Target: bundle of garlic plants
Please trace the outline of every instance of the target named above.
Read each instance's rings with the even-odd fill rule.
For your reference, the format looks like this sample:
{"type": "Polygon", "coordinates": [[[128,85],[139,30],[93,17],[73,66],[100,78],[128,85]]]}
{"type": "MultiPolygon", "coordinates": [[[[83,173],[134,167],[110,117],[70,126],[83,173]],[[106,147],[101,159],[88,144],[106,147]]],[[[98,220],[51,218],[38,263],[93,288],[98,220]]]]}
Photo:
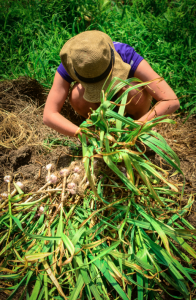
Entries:
{"type": "Polygon", "coordinates": [[[179,184],[182,188],[180,193],[177,184],[172,183],[169,178],[169,172],[152,163],[145,154],[146,147],[150,148],[163,159],[174,173],[181,173],[179,158],[159,133],[152,129],[161,122],[176,123],[167,116],[157,117],[149,121],[143,122],[136,122],[129,117],[124,116],[128,92],[150,83],[139,83],[133,87],[130,82],[139,80],[134,78],[124,81],[115,77],[104,94],[102,90],[101,104],[81,126],[83,153],[83,159],[87,176],[95,196],[95,202],[105,212],[101,217],[98,210],[93,212],[86,222],[91,220],[93,225],[91,231],[98,244],[102,236],[107,237],[111,240],[108,248],[106,243],[99,246],[99,252],[97,249],[88,254],[89,261],[93,260],[98,269],[105,275],[105,280],[111,274],[115,283],[110,282],[116,291],[118,284],[122,286],[123,292],[117,294],[124,299],[135,299],[137,293],[138,299],[161,299],[160,291],[179,299],[190,299],[190,291],[195,290],[196,284],[191,275],[196,275],[196,271],[192,267],[192,258],[196,259],[196,253],[186,240],[194,242],[196,230],[183,216],[193,203],[192,194],[187,201],[187,205],[182,208],[181,203],[184,190],[184,181],[179,184]],[[95,176],[97,165],[96,159],[105,161],[105,168],[102,168],[99,179],[95,176]],[[131,85],[115,102],[111,101],[114,95],[125,85],[131,85]],[[110,178],[104,171],[108,167],[114,175],[110,178]],[[116,79],[120,81],[115,88],[111,88],[116,79]],[[137,292],[133,297],[133,287],[137,285],[137,292]],[[125,191],[119,198],[118,188],[125,191]],[[113,110],[117,104],[119,108],[118,113],[113,110]],[[103,190],[110,188],[109,195],[103,190]],[[105,256],[100,260],[101,253],[105,256]],[[180,226],[183,222],[185,227],[180,226]],[[111,234],[109,229],[113,229],[111,234]]]}
{"type": "MultiPolygon", "coordinates": [[[[130,84],[132,79],[118,83],[115,88],[111,90],[112,82],[101,99],[101,105],[81,126],[84,164],[76,161],[58,173],[52,170],[52,165],[46,166],[48,173],[45,186],[32,193],[25,194],[21,184],[14,182],[15,188],[13,193],[10,188],[11,177],[4,180],[8,183],[8,191],[2,195],[0,222],[0,252],[1,262],[0,271],[1,287],[7,294],[10,300],[18,295],[19,300],[24,298],[32,300],[53,299],[86,300],[121,299],[125,300],[136,299],[162,299],[162,292],[179,299],[189,299],[196,286],[194,278],[196,272],[193,266],[193,258],[196,258],[196,253],[191,246],[195,238],[195,229],[185,220],[185,215],[193,203],[192,196],[188,198],[185,206],[181,206],[182,191],[178,192],[178,186],[169,180],[168,173],[152,163],[145,154],[145,145],[154,150],[174,168],[181,173],[179,159],[161,136],[151,129],[161,122],[174,122],[169,120],[158,118],[141,125],[123,116],[128,90],[113,104],[110,99],[125,85],[130,84]],[[118,102],[122,105],[116,114],[113,109],[118,102]]],[[[135,88],[146,84],[140,83],[135,88]]]]}

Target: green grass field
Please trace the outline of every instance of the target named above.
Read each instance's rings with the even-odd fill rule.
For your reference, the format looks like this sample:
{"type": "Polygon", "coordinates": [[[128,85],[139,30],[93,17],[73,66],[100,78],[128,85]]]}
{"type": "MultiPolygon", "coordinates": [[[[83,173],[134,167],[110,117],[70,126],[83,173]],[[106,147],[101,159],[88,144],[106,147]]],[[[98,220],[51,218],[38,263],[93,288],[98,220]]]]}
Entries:
{"type": "Polygon", "coordinates": [[[174,90],[180,99],[181,109],[193,109],[196,102],[196,94],[195,89],[196,81],[195,74],[196,66],[195,62],[196,48],[195,40],[196,36],[196,10],[194,0],[174,1],[163,0],[159,1],[144,0],[122,1],[114,1],[100,0],[92,1],[70,0],[66,1],[62,0],[32,0],[26,1],[18,0],[10,1],[6,0],[2,4],[0,15],[1,31],[0,35],[1,49],[1,59],[0,76],[1,80],[15,78],[25,75],[35,78],[45,86],[50,88],[57,68],[60,62],[59,52],[64,43],[71,37],[85,30],[97,29],[105,32],[110,35],[113,40],[127,43],[135,48],[135,50],[145,58],[159,75],[164,77],[174,90]]]}

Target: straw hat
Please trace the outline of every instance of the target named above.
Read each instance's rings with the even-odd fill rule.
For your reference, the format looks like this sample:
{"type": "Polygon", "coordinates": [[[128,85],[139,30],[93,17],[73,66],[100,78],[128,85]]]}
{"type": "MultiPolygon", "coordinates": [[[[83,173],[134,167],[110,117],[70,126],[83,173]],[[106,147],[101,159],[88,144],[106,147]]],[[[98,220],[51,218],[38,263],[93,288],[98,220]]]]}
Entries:
{"type": "Polygon", "coordinates": [[[100,102],[100,94],[105,81],[110,72],[110,74],[110,76],[104,88],[104,91],[106,89],[113,77],[118,77],[124,80],[127,79],[131,66],[123,61],[120,56],[115,50],[113,43],[110,37],[106,34],[100,31],[92,30],[94,31],[86,31],[79,34],[75,36],[66,42],[60,52],[61,61],[64,67],[72,79],[80,83],[85,88],[84,97],[86,101],[95,103],[100,102]]]}

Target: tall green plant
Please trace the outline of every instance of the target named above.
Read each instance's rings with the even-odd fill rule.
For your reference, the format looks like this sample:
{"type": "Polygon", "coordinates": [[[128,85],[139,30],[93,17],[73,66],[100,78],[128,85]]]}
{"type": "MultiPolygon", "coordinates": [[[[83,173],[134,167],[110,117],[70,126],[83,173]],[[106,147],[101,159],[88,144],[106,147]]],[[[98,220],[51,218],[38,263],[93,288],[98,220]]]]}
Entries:
{"type": "MultiPolygon", "coordinates": [[[[135,78],[128,79],[124,81],[119,79],[120,83],[115,87],[111,89],[113,85],[118,78],[114,78],[107,89],[105,93],[102,90],[101,103],[99,108],[91,114],[90,119],[86,120],[80,127],[83,134],[82,138],[83,152],[87,172],[89,169],[89,162],[94,152],[104,159],[105,163],[118,175],[129,189],[138,195],[140,194],[139,190],[135,186],[135,177],[134,170],[137,171],[137,177],[138,175],[154,195],[156,200],[160,202],[151,184],[151,177],[158,182],[161,180],[176,191],[176,187],[167,180],[157,169],[161,170],[162,173],[167,173],[162,169],[153,164],[145,155],[145,149],[147,145],[149,147],[154,151],[160,155],[164,160],[181,173],[179,159],[173,150],[169,146],[160,134],[152,130],[153,127],[163,122],[174,123],[172,120],[163,118],[163,116],[155,118],[140,125],[129,117],[127,119],[124,115],[128,92],[135,88],[131,84],[132,81],[139,81],[135,78]],[[127,84],[131,86],[112,104],[110,100],[121,88],[127,84]],[[118,169],[117,164],[123,162],[128,171],[129,179],[118,169]],[[116,105],[120,105],[118,113],[114,112],[113,110],[116,105]],[[87,146],[87,136],[91,144],[90,146],[87,146]],[[91,126],[95,126],[95,131],[90,130],[91,126]]],[[[136,89],[149,83],[143,83],[141,82],[135,86],[136,89]]],[[[91,180],[89,171],[89,180],[91,180]]]]}
{"type": "MultiPolygon", "coordinates": [[[[173,240],[181,246],[196,259],[196,253],[184,240],[184,236],[179,236],[177,228],[175,229],[168,225],[167,218],[160,216],[173,215],[169,223],[176,218],[175,213],[182,213],[181,205],[174,200],[180,199],[177,187],[167,179],[168,173],[152,163],[145,155],[144,146],[148,146],[158,154],[169,164],[179,172],[182,173],[179,159],[160,134],[152,130],[153,127],[163,122],[173,123],[172,120],[159,117],[140,125],[129,117],[127,118],[123,116],[127,99],[127,94],[131,90],[149,83],[140,83],[135,86],[131,86],[131,82],[135,80],[134,78],[123,81],[118,78],[115,77],[105,92],[102,93],[101,104],[97,110],[92,112],[90,119],[86,120],[81,126],[84,163],[88,179],[95,194],[98,200],[108,207],[127,201],[127,207],[120,208],[118,204],[118,209],[124,211],[124,217],[116,230],[118,238],[118,242],[124,244],[124,250],[122,255],[118,244],[118,251],[112,252],[114,259],[120,258],[125,259],[121,262],[113,261],[110,257],[105,258],[110,267],[116,268],[116,273],[123,270],[122,265],[126,266],[130,266],[133,275],[135,270],[126,262],[126,257],[134,261],[140,262],[143,267],[146,263],[146,269],[151,272],[142,271],[142,273],[137,274],[135,282],[133,277],[120,273],[122,284],[126,284],[122,279],[124,275],[127,280],[137,285],[138,295],[138,299],[147,299],[147,297],[158,297],[158,294],[149,291],[156,292],[155,285],[159,285],[164,291],[171,295],[163,285],[160,279],[155,279],[156,277],[152,271],[157,272],[158,278],[162,277],[176,290],[178,286],[181,294],[185,299],[189,299],[186,279],[193,281],[187,272],[174,256],[175,255],[179,256],[190,263],[190,259],[179,251],[173,243],[173,240]],[[114,195],[114,203],[109,204],[104,197],[104,184],[100,182],[95,186],[93,174],[93,165],[94,157],[102,157],[106,164],[118,177],[131,195],[116,201],[117,197],[114,195]],[[112,104],[110,100],[121,88],[129,83],[130,88],[112,104]],[[119,169],[119,163],[124,165],[126,169],[126,175],[119,169]],[[113,111],[116,104],[121,104],[118,113],[113,111]],[[121,82],[115,88],[110,89],[117,79],[121,82]],[[168,208],[168,202],[174,203],[175,208],[168,208]],[[148,235],[143,229],[150,229],[152,234],[148,235]],[[169,194],[169,199],[163,196],[164,193],[169,194]],[[149,280],[151,275],[154,280],[149,280]],[[130,228],[127,224],[131,224],[130,228]]],[[[127,290],[131,298],[132,292],[130,286],[127,290]]],[[[188,233],[189,230],[183,229],[183,233],[188,233]]],[[[118,185],[113,179],[113,186],[118,185]]]]}

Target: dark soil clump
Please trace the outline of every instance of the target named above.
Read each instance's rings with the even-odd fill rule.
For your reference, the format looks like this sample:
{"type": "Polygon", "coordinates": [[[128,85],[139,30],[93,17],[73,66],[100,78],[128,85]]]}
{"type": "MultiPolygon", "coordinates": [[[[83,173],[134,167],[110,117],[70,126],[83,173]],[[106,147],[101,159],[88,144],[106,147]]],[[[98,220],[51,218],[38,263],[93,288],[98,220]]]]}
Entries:
{"type": "Polygon", "coordinates": [[[28,164],[31,158],[32,151],[30,147],[28,146],[24,146],[15,151],[13,149],[9,154],[9,158],[15,172],[20,166],[26,165],[28,164]]]}

